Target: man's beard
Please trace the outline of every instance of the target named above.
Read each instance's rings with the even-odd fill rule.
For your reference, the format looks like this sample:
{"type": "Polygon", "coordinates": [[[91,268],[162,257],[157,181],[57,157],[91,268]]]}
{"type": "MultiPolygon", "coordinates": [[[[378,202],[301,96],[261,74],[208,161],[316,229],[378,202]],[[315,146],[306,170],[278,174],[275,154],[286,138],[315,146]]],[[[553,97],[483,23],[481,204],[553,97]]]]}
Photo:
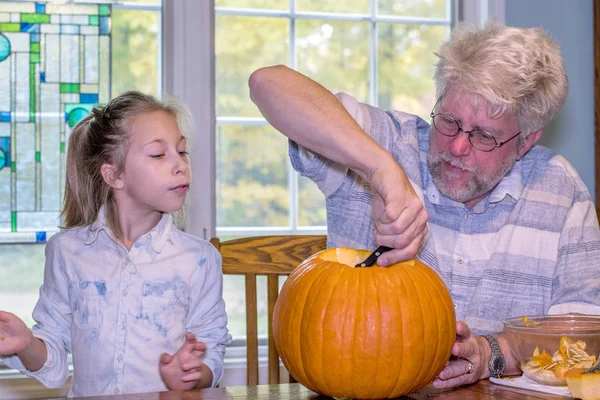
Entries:
{"type": "Polygon", "coordinates": [[[475,168],[465,166],[461,159],[454,157],[449,151],[433,154],[430,147],[427,157],[429,170],[436,186],[443,195],[457,202],[464,203],[487,194],[495,187],[510,170],[516,162],[517,156],[517,152],[512,153],[511,157],[503,162],[500,169],[492,175],[487,175],[481,171],[475,168]],[[442,174],[442,162],[446,162],[453,167],[472,173],[471,177],[463,186],[458,186],[448,181],[459,177],[455,174],[450,173],[442,174]]]}

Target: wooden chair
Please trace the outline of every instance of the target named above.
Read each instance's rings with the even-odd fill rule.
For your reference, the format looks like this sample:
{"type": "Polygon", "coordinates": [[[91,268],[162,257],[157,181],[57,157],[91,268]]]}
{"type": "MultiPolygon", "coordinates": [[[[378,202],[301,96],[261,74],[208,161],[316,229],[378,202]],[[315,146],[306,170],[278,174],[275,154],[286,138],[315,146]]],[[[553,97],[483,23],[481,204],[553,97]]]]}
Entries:
{"type": "Polygon", "coordinates": [[[280,383],[279,370],[279,355],[276,349],[272,335],[272,318],[275,304],[279,291],[278,276],[283,275],[288,275],[303,261],[311,255],[326,248],[326,235],[282,235],[274,236],[249,237],[220,242],[219,238],[211,238],[211,243],[220,251],[223,261],[223,274],[245,275],[246,299],[247,366],[247,381],[248,386],[258,385],[258,373],[259,369],[258,356],[257,309],[256,275],[267,275],[268,307],[268,384],[280,383]]]}

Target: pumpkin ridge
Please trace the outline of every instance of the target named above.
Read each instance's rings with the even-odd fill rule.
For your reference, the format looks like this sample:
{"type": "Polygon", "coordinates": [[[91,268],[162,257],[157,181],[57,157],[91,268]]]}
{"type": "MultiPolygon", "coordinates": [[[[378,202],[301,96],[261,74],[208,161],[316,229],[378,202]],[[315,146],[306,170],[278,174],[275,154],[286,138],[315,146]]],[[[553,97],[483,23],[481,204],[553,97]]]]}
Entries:
{"type": "MultiPolygon", "coordinates": [[[[302,267],[305,263],[301,264],[302,270],[298,268],[294,272],[298,271],[298,277],[304,277],[303,280],[310,276],[311,282],[309,288],[306,292],[303,299],[295,299],[294,302],[301,305],[298,315],[300,322],[298,329],[288,329],[288,332],[292,332],[293,337],[287,341],[291,342],[291,346],[283,348],[279,350],[280,354],[284,352],[288,355],[289,348],[295,349],[295,351],[291,358],[300,364],[298,372],[302,376],[309,380],[308,372],[307,372],[305,360],[303,356],[304,352],[302,348],[302,343],[301,339],[302,335],[302,323],[308,303],[307,299],[310,297],[310,293],[314,283],[323,273],[328,271],[324,268],[317,268],[321,264],[316,264],[302,267]]],[[[311,380],[310,384],[313,386],[308,388],[313,390],[316,386],[311,380]]],[[[295,319],[289,319],[291,324],[295,319]]],[[[292,361],[287,357],[286,357],[286,361],[292,361]]],[[[296,282],[290,282],[290,286],[296,282]]]]}
{"type": "Polygon", "coordinates": [[[306,347],[314,346],[315,340],[303,342],[299,339],[303,336],[308,337],[313,336],[313,310],[315,303],[320,304],[317,300],[321,290],[331,273],[335,268],[328,268],[330,261],[321,260],[315,267],[313,273],[317,273],[309,290],[307,293],[306,300],[303,305],[303,310],[300,316],[301,320],[299,333],[297,336],[297,344],[300,351],[300,357],[302,361],[303,372],[310,384],[314,388],[321,388],[318,384],[319,380],[315,380],[315,375],[323,375],[316,371],[313,362],[314,356],[310,356],[312,352],[306,347]],[[305,313],[311,314],[310,318],[306,317],[305,313]],[[305,335],[306,331],[308,331],[308,335],[305,335]],[[311,357],[307,361],[306,357],[311,357]]]}
{"type": "MultiPolygon", "coordinates": [[[[407,292],[404,281],[400,275],[399,279],[392,279],[388,278],[396,290],[395,291],[396,294],[395,298],[397,305],[397,309],[401,311],[402,303],[401,299],[407,292]]],[[[407,373],[402,371],[406,370],[406,362],[400,362],[398,377],[392,391],[392,394],[401,393],[405,392],[404,388],[406,384],[404,379],[402,379],[407,373]]],[[[405,330],[403,323],[399,323],[398,328],[400,332],[400,341],[404,343],[405,330]]],[[[405,346],[400,346],[399,349],[400,351],[399,360],[404,360],[405,350],[405,346]]],[[[397,274],[394,274],[392,277],[397,278],[397,274]]]]}
{"type": "MultiPolygon", "coordinates": [[[[411,273],[413,276],[413,283],[417,280],[425,286],[425,282],[422,281],[428,278],[427,271],[422,268],[417,268],[411,269],[411,273]]],[[[424,381],[431,373],[431,364],[426,369],[424,364],[422,364],[418,376],[417,381],[424,381]]],[[[429,312],[432,305],[429,298],[427,296],[418,298],[421,305],[421,311],[425,318],[425,313],[423,307],[423,303],[425,302],[429,312]]],[[[423,347],[424,351],[423,357],[429,359],[437,359],[434,357],[438,343],[434,343],[435,347],[430,355],[427,351],[432,347],[427,346],[423,347]]],[[[423,338],[432,337],[438,337],[432,333],[426,330],[426,327],[423,327],[423,338]]],[[[428,325],[429,329],[433,329],[437,332],[438,319],[434,319],[437,324],[428,325]]],[[[425,291],[431,294],[431,290],[427,290],[424,286],[425,291]]],[[[432,315],[427,315],[427,318],[432,318],[432,315]]],[[[410,390],[415,390],[414,385],[410,390]]],[[[426,379],[429,381],[432,379],[426,379]]]]}
{"type": "MultiPolygon", "coordinates": [[[[417,298],[419,306],[418,309],[420,316],[419,320],[423,320],[427,317],[424,312],[423,307],[423,300],[424,300],[416,283],[415,275],[418,275],[419,266],[415,268],[404,268],[403,273],[407,275],[411,279],[407,279],[407,284],[411,286],[414,293],[413,296],[417,298]]],[[[413,379],[412,383],[409,387],[409,392],[416,390],[417,385],[421,382],[427,373],[425,364],[420,362],[420,367],[413,379]]],[[[420,335],[415,336],[420,337],[425,341],[427,340],[426,330],[422,323],[419,327],[420,329],[420,335]]],[[[421,359],[427,359],[427,346],[421,347],[421,352],[418,358],[421,359]]]]}
{"type": "MultiPolygon", "coordinates": [[[[431,302],[431,312],[435,321],[437,321],[437,324],[435,324],[435,331],[433,334],[434,337],[441,338],[441,324],[445,322],[445,318],[440,319],[441,316],[437,306],[436,302],[431,302]]],[[[435,347],[433,354],[433,358],[434,362],[442,357],[441,350],[445,347],[445,343],[438,343],[435,347]]],[[[430,279],[429,273],[424,273],[423,278],[424,284],[428,284],[430,292],[437,290],[435,283],[430,279]]],[[[430,377],[432,374],[432,369],[434,372],[437,368],[434,366],[431,368],[426,376],[427,380],[431,381],[434,377],[430,377]]]]}
{"type": "MultiPolygon", "coordinates": [[[[328,314],[330,309],[330,305],[334,294],[341,279],[345,272],[346,268],[330,268],[338,273],[334,284],[330,284],[331,290],[325,306],[324,308],[325,312],[321,321],[321,332],[325,333],[325,324],[328,319],[328,314]]],[[[324,381],[329,388],[336,385],[333,381],[333,385],[328,381],[328,377],[331,377],[332,374],[326,373],[326,369],[324,364],[327,355],[324,353],[328,350],[322,345],[321,351],[322,353],[320,358],[321,364],[321,370],[323,375],[320,378],[321,381],[324,381]]],[[[329,275],[328,280],[333,282],[333,277],[329,275]]]]}
{"type": "Polygon", "coordinates": [[[438,322],[437,327],[439,331],[437,336],[438,338],[442,337],[447,339],[447,341],[439,344],[437,353],[441,353],[443,351],[444,353],[440,354],[436,354],[436,359],[442,358],[445,359],[449,359],[451,355],[451,351],[454,341],[451,335],[445,335],[445,327],[453,331],[456,329],[455,322],[453,323],[456,319],[453,305],[453,301],[448,292],[439,289],[447,289],[441,277],[437,274],[436,270],[430,269],[435,275],[426,274],[427,281],[433,286],[433,289],[439,291],[442,296],[447,294],[448,304],[453,307],[446,309],[438,309],[444,306],[434,301],[434,305],[436,312],[436,317],[438,322]],[[449,318],[449,314],[453,316],[453,318],[449,318]]]}
{"type": "MultiPolygon", "coordinates": [[[[361,294],[361,278],[360,280],[362,270],[358,270],[356,276],[356,296],[355,309],[357,314],[361,315],[361,299],[365,298],[361,294]]],[[[359,318],[355,318],[353,322],[352,343],[351,350],[352,348],[352,355],[351,359],[356,361],[356,353],[357,349],[356,342],[358,336],[356,331],[358,331],[357,326],[359,318]]],[[[351,371],[352,371],[351,376],[355,378],[357,374],[356,368],[356,364],[352,362],[351,371]]],[[[355,394],[357,389],[356,386],[357,383],[355,379],[352,379],[351,388],[352,386],[352,394],[355,394]]]]}
{"type": "MultiPolygon", "coordinates": [[[[400,303],[397,296],[398,292],[395,279],[390,279],[396,275],[385,274],[381,274],[383,279],[386,281],[386,287],[391,287],[394,294],[389,296],[389,299],[395,303],[395,308],[400,310],[400,303]]],[[[388,398],[398,391],[398,385],[399,381],[397,380],[391,384],[386,396],[388,398]]],[[[399,346],[398,349],[400,352],[400,356],[394,358],[397,360],[402,360],[404,350],[403,346],[399,346]]],[[[401,334],[403,334],[401,324],[397,324],[397,329],[400,329],[401,334]]],[[[397,369],[401,370],[401,362],[397,369]]],[[[394,369],[394,365],[390,365],[390,368],[394,369]]]]}
{"type": "MultiPolygon", "coordinates": [[[[390,296],[388,281],[386,274],[381,270],[376,269],[372,272],[377,275],[376,286],[376,292],[380,294],[377,298],[377,304],[379,311],[379,325],[382,326],[387,320],[383,314],[386,308],[383,305],[382,297],[387,301],[386,305],[395,300],[395,296],[390,296]],[[387,292],[383,292],[384,288],[389,290],[387,292]],[[384,280],[386,284],[381,284],[384,280]]],[[[389,338],[391,327],[386,327],[389,329],[382,330],[378,330],[379,335],[378,338],[378,342],[387,344],[393,342],[390,340],[385,340],[389,338]]],[[[387,398],[391,395],[394,384],[393,382],[385,389],[383,397],[387,398]]],[[[386,382],[385,381],[390,379],[387,376],[380,384],[378,380],[379,375],[376,375],[374,379],[374,386],[378,387],[386,382]]],[[[382,347],[377,345],[378,354],[377,359],[381,360],[387,355],[382,353],[382,347]]],[[[384,365],[377,364],[377,370],[385,370],[387,360],[383,359],[384,365]]],[[[387,365],[387,368],[392,368],[394,365],[387,365]]],[[[388,355],[394,351],[387,351],[388,355]]]]}
{"type": "MultiPolygon", "coordinates": [[[[350,321],[348,317],[348,309],[355,309],[349,305],[347,301],[343,303],[343,309],[339,310],[339,313],[342,317],[339,326],[341,330],[340,334],[342,338],[342,342],[340,346],[343,353],[348,348],[352,348],[353,346],[343,341],[343,338],[352,338],[354,333],[348,334],[348,322],[350,321]]],[[[344,385],[343,376],[347,376],[348,368],[352,371],[352,365],[342,358],[336,370],[339,373],[331,376],[333,383],[329,382],[330,386],[335,387],[337,391],[339,388],[335,385],[344,385]]],[[[342,293],[347,293],[351,291],[352,276],[354,271],[350,268],[345,268],[340,276],[340,281],[344,283],[341,286],[339,282],[337,287],[336,285],[336,290],[342,293]]],[[[350,356],[346,356],[347,359],[353,359],[350,356]]]]}

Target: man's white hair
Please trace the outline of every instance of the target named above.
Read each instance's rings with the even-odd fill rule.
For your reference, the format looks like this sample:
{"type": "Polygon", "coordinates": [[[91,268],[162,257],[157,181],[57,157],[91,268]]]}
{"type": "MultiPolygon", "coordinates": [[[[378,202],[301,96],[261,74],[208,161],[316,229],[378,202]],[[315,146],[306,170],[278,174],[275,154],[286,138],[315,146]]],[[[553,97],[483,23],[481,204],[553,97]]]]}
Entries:
{"type": "Polygon", "coordinates": [[[437,54],[439,58],[434,75],[438,99],[451,87],[459,93],[471,93],[478,94],[487,101],[490,107],[490,117],[497,118],[506,114],[515,116],[523,137],[544,127],[562,107],[566,99],[568,91],[568,80],[558,44],[541,28],[521,28],[507,27],[491,20],[482,30],[463,24],[458,26],[453,30],[450,40],[443,44],[437,54]]]}

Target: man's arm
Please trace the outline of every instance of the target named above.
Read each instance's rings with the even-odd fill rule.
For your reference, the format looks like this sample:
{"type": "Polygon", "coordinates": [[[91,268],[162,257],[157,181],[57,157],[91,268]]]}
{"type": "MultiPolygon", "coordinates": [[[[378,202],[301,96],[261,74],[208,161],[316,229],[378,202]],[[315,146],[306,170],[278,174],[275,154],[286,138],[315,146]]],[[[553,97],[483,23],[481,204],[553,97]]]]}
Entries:
{"type": "Polygon", "coordinates": [[[331,92],[318,83],[299,73],[284,66],[273,66],[259,69],[250,76],[249,82],[251,98],[270,124],[299,145],[330,160],[350,168],[370,183],[373,194],[372,210],[376,228],[376,238],[378,245],[384,245],[396,249],[385,254],[378,259],[378,264],[384,266],[415,257],[422,240],[426,233],[427,214],[422,203],[414,191],[403,170],[393,156],[370,137],[331,92]]]}
{"type": "Polygon", "coordinates": [[[303,147],[350,168],[367,180],[373,169],[377,167],[375,160],[383,160],[391,158],[390,154],[373,140],[357,123],[333,94],[320,84],[286,66],[279,65],[258,69],[249,78],[250,97],[270,124],[286,136],[303,147]]]}

